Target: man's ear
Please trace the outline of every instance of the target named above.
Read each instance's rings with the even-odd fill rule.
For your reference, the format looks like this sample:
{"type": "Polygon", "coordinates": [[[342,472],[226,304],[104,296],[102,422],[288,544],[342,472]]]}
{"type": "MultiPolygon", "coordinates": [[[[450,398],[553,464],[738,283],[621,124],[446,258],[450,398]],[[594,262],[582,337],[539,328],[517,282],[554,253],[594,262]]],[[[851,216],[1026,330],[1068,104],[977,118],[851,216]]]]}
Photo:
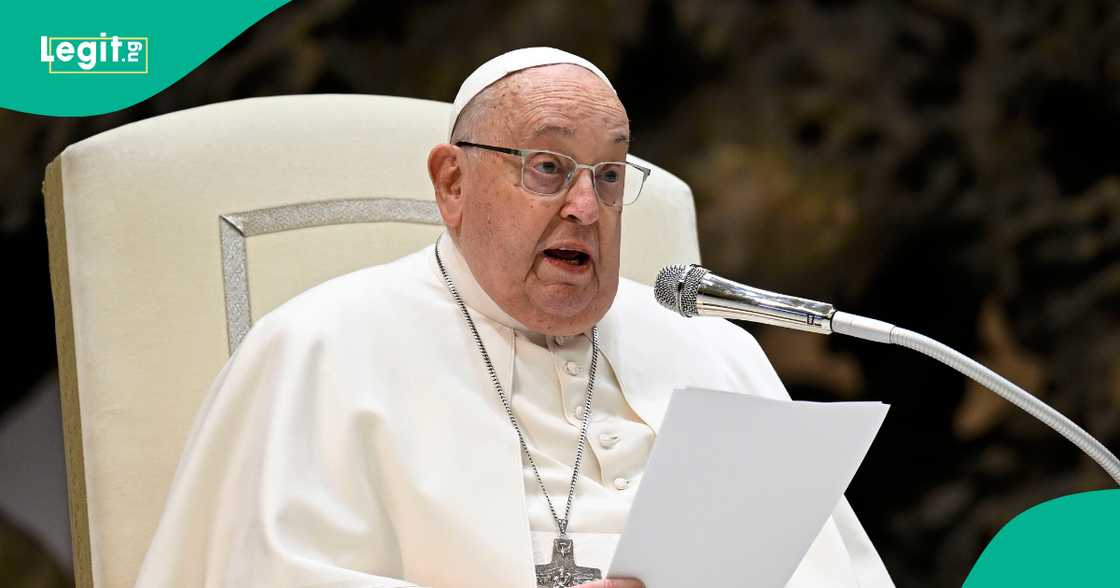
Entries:
{"type": "Polygon", "coordinates": [[[435,193],[435,199],[444,223],[450,230],[456,231],[460,225],[464,203],[462,186],[463,172],[462,166],[464,153],[462,149],[445,143],[436,146],[430,151],[428,159],[428,171],[435,193]]]}

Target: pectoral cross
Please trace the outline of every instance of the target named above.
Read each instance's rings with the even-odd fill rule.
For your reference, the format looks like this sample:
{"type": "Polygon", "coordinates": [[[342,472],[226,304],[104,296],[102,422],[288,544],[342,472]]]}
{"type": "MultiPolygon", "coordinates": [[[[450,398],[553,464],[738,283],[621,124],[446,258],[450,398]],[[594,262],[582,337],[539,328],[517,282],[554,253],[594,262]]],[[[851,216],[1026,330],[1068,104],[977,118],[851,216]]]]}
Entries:
{"type": "Polygon", "coordinates": [[[565,537],[559,537],[554,540],[552,559],[548,564],[535,565],[538,588],[568,588],[592,581],[601,579],[602,575],[600,570],[592,567],[581,567],[575,564],[572,540],[565,537]]]}

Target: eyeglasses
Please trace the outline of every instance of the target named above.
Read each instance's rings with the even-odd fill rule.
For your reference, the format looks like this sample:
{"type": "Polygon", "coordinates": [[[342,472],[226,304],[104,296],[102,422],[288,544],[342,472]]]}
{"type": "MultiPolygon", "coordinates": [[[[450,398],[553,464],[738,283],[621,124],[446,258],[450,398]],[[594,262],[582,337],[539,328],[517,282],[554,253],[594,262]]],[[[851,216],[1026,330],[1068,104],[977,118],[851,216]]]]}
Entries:
{"type": "Polygon", "coordinates": [[[522,159],[521,186],[528,191],[543,196],[554,196],[565,191],[571,184],[579,169],[587,168],[591,173],[593,188],[600,202],[608,206],[619,208],[633,203],[638,198],[646,179],[651,174],[651,169],[627,162],[611,161],[592,164],[582,164],[567,155],[545,150],[517,149],[479,144],[466,141],[459,141],[454,144],[459,147],[473,147],[518,156],[522,159]]]}

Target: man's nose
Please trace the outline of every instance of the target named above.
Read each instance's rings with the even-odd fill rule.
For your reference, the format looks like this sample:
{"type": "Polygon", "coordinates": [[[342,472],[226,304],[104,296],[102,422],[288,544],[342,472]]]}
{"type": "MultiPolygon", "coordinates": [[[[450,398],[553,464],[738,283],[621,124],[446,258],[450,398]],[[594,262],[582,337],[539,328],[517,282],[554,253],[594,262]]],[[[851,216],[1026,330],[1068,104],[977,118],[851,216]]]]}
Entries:
{"type": "Polygon", "coordinates": [[[564,205],[560,212],[563,218],[587,225],[597,222],[600,211],[600,204],[594,189],[592,173],[590,169],[582,168],[576,170],[576,174],[564,197],[564,205]]]}

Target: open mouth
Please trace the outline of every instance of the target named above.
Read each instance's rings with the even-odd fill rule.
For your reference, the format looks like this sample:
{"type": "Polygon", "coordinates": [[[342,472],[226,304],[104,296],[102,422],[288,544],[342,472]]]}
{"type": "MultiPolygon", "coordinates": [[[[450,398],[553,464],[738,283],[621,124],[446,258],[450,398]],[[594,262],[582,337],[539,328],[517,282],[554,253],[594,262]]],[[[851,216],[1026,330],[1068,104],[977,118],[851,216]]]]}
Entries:
{"type": "Polygon", "coordinates": [[[590,263],[590,256],[586,253],[576,250],[558,248],[556,249],[547,249],[542,252],[548,258],[566,263],[575,266],[582,266],[590,263]]]}

